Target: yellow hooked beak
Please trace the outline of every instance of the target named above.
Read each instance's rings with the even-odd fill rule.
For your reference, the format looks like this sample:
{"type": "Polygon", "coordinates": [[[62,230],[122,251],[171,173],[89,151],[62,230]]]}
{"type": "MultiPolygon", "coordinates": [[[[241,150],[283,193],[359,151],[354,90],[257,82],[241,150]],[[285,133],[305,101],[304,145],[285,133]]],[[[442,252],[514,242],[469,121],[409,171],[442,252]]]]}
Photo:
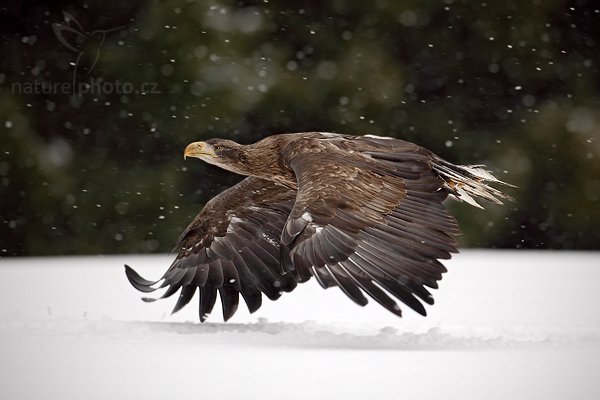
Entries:
{"type": "Polygon", "coordinates": [[[190,157],[195,157],[199,158],[204,155],[205,156],[215,156],[215,152],[211,145],[204,142],[193,142],[187,146],[184,152],[184,159],[189,156],[190,157]]]}

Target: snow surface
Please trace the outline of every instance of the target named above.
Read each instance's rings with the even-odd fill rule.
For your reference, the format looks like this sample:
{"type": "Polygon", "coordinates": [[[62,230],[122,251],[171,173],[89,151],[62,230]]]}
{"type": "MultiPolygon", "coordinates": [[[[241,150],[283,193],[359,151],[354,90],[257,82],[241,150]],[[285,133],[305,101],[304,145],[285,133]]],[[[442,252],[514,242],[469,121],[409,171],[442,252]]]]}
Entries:
{"type": "Polygon", "coordinates": [[[258,312],[250,316],[243,305],[230,323],[222,323],[220,310],[213,312],[208,323],[197,323],[196,299],[178,314],[169,315],[176,298],[146,304],[126,280],[122,264],[128,263],[148,279],[159,277],[173,259],[171,255],[0,259],[0,399],[171,399],[176,398],[263,399],[367,398],[376,399],[600,399],[600,290],[600,253],[511,251],[465,251],[450,261],[440,289],[434,292],[436,302],[425,319],[405,308],[405,318],[399,319],[373,303],[363,309],[355,305],[336,289],[323,290],[314,282],[308,282],[275,302],[266,301],[258,312]]]}

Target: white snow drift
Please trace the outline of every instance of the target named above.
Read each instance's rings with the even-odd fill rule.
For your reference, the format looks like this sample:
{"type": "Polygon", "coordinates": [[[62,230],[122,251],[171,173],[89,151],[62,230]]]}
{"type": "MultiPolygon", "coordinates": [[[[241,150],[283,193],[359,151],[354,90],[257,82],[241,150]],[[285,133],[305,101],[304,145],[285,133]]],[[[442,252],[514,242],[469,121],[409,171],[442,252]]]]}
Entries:
{"type": "Polygon", "coordinates": [[[600,253],[549,252],[465,251],[446,264],[450,270],[435,293],[436,305],[428,308],[429,316],[425,319],[405,307],[405,316],[401,320],[375,304],[360,309],[335,288],[325,291],[310,281],[273,303],[265,298],[262,309],[250,316],[242,305],[230,323],[224,324],[217,306],[207,323],[199,324],[194,300],[178,314],[168,315],[176,298],[145,304],[124,277],[123,263],[134,267],[147,278],[158,278],[171,262],[171,256],[131,256],[0,259],[0,399],[170,399],[174,398],[265,399],[361,398],[382,399],[475,399],[600,399],[600,311],[600,253]]]}

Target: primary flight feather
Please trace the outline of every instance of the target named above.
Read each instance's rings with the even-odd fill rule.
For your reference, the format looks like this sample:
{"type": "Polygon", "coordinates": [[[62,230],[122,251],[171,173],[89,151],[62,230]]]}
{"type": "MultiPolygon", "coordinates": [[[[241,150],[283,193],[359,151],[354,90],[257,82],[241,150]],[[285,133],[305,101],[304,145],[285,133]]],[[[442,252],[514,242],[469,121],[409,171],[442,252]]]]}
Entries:
{"type": "Polygon", "coordinates": [[[358,305],[365,306],[369,297],[396,315],[402,316],[398,300],[422,315],[427,315],[423,303],[434,304],[428,288],[437,288],[445,268],[437,259],[448,259],[456,250],[459,227],[442,202],[450,195],[478,207],[477,198],[500,204],[511,197],[489,186],[487,182],[503,184],[480,166],[455,166],[416,144],[388,137],[346,135],[318,132],[272,135],[254,144],[242,145],[229,140],[215,139],[188,144],[184,157],[195,157],[235,173],[248,176],[244,180],[211,199],[182,234],[178,242],[179,254],[162,278],[155,282],[144,279],[127,265],[126,275],[134,287],[144,293],[166,287],[163,299],[180,291],[173,312],[179,311],[199,292],[199,318],[203,322],[212,311],[219,292],[224,320],[231,318],[237,310],[240,293],[252,313],[260,308],[263,294],[273,301],[313,276],[323,288],[336,286],[358,305]]]}

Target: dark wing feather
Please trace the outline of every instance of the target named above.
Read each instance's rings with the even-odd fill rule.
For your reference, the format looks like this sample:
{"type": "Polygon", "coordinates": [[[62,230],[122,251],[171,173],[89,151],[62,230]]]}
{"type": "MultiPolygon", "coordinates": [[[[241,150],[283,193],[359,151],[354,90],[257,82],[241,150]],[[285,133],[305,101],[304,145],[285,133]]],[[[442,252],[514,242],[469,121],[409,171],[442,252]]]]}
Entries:
{"type": "Polygon", "coordinates": [[[302,142],[300,147],[289,146],[287,162],[295,173],[298,183],[298,196],[281,236],[281,257],[291,259],[294,267],[309,270],[323,287],[338,286],[347,296],[360,305],[367,304],[366,294],[397,315],[402,315],[394,297],[424,316],[426,311],[422,303],[433,304],[433,298],[425,286],[437,289],[437,282],[446,270],[437,260],[450,258],[450,253],[457,251],[454,236],[459,233],[457,223],[442,203],[447,197],[448,191],[444,189],[444,182],[432,168],[431,153],[411,143],[398,140],[362,138],[335,137],[302,142]]]}
{"type": "Polygon", "coordinates": [[[262,304],[261,292],[271,299],[277,299],[283,291],[290,292],[297,284],[298,274],[282,274],[279,259],[279,240],[284,224],[296,197],[295,191],[259,178],[249,177],[212,199],[183,233],[179,241],[180,250],[178,256],[162,278],[155,282],[146,280],[126,265],[126,275],[134,288],[147,293],[156,290],[156,285],[167,289],[161,298],[169,297],[181,289],[178,300],[172,312],[176,312],[189,303],[197,289],[200,296],[199,313],[201,322],[205,320],[214,307],[218,290],[221,301],[224,319],[228,320],[237,311],[240,293],[244,299],[250,312],[256,311],[262,304]]]}

